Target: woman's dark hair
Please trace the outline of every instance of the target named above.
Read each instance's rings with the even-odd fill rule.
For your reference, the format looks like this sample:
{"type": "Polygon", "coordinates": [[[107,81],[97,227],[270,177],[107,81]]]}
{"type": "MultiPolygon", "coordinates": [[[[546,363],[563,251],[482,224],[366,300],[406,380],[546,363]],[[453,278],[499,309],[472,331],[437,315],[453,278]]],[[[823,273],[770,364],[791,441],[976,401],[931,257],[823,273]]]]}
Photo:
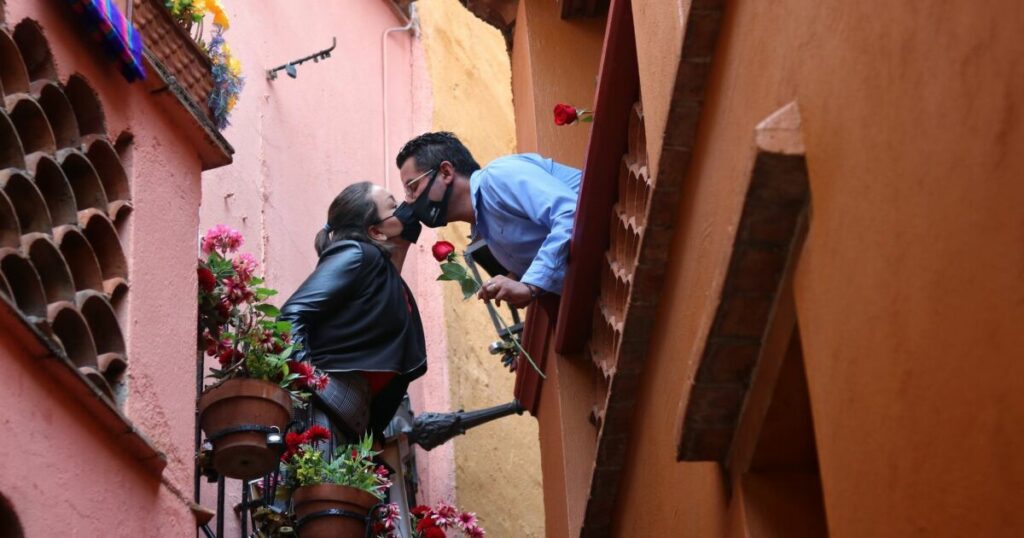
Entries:
{"type": "Polygon", "coordinates": [[[400,169],[409,158],[414,158],[418,171],[425,171],[436,168],[444,161],[449,161],[457,173],[468,176],[481,168],[466,146],[453,134],[449,132],[429,132],[421,135],[407,142],[400,151],[396,159],[397,165],[400,169]]]}
{"type": "Polygon", "coordinates": [[[348,186],[339,194],[335,198],[329,206],[326,226],[320,229],[315,238],[315,248],[318,256],[322,254],[328,247],[336,241],[345,240],[354,240],[371,244],[379,248],[383,253],[388,254],[387,247],[369,237],[367,230],[370,226],[380,222],[376,204],[370,195],[374,184],[368,181],[364,181],[348,186]]]}

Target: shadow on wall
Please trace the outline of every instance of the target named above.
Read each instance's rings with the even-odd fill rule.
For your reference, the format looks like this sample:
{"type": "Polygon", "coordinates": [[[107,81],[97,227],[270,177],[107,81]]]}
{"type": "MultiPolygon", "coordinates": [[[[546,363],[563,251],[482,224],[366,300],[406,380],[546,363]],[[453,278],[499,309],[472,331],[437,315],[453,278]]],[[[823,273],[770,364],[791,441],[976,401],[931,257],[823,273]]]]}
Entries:
{"type": "Polygon", "coordinates": [[[3,494],[0,494],[0,538],[24,538],[24,536],[20,522],[11,504],[3,494]]]}

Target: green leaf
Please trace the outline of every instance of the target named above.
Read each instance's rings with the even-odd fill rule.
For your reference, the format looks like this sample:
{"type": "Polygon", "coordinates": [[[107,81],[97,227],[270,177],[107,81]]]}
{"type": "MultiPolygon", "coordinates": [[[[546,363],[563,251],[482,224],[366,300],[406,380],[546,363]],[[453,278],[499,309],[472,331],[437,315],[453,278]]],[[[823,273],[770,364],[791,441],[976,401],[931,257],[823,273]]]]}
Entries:
{"type": "Polygon", "coordinates": [[[478,292],[480,287],[478,283],[474,280],[470,278],[460,279],[460,285],[464,296],[464,300],[468,299],[478,292]]]}
{"type": "Polygon", "coordinates": [[[261,301],[278,294],[277,290],[270,289],[266,288],[256,288],[254,291],[255,299],[261,301]]]}
{"type": "Polygon", "coordinates": [[[468,276],[465,268],[461,265],[457,263],[452,263],[450,262],[441,264],[442,274],[445,280],[458,280],[468,276]]]}
{"type": "Polygon", "coordinates": [[[258,311],[264,314],[269,317],[275,318],[280,315],[280,310],[276,306],[269,304],[257,304],[254,308],[258,311]]]}
{"type": "Polygon", "coordinates": [[[253,276],[255,277],[250,278],[249,285],[254,286],[258,286],[264,283],[265,282],[263,278],[253,276]]]}
{"type": "Polygon", "coordinates": [[[593,116],[585,116],[585,117],[578,118],[580,122],[589,123],[594,121],[594,120],[593,116]]]}

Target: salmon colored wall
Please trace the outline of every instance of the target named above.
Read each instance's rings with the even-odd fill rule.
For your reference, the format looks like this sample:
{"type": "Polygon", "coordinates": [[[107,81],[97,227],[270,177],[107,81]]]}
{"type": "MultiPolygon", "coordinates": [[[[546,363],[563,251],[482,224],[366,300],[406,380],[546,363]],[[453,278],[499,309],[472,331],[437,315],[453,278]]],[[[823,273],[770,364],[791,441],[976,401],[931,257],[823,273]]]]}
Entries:
{"type": "Polygon", "coordinates": [[[616,522],[617,536],[720,536],[725,534],[726,496],[716,463],[676,463],[675,451],[682,404],[714,312],[754,155],[753,130],[759,121],[794,99],[802,112],[814,214],[794,282],[830,534],[835,537],[888,536],[1007,536],[1024,534],[1024,515],[1017,504],[1024,481],[1022,362],[1024,303],[1024,215],[1018,204],[1024,197],[1024,156],[1014,149],[1024,144],[1019,97],[1024,91],[1024,45],[1018,37],[1024,14],[1018,2],[917,4],[871,1],[855,3],[788,0],[780,2],[730,4],[726,11],[693,162],[682,198],[662,305],[641,390],[616,522]]]}
{"type": "Polygon", "coordinates": [[[6,1],[6,22],[12,26],[27,16],[39,22],[49,43],[61,82],[76,72],[84,76],[97,93],[103,105],[111,140],[128,131],[134,138],[129,176],[134,208],[122,239],[132,280],[122,323],[128,345],[127,395],[123,412],[169,459],[161,479],[142,474],[131,459],[119,454],[112,440],[92,423],[80,406],[66,399],[60,390],[26,365],[6,340],[2,352],[10,369],[3,393],[4,427],[13,434],[0,439],[0,453],[8,455],[0,468],[0,487],[18,512],[28,536],[107,536],[120,526],[125,536],[183,536],[195,531],[193,517],[174,491],[192,491],[194,393],[189,389],[194,383],[195,302],[181,300],[195,295],[195,262],[200,191],[200,165],[197,152],[180,125],[173,124],[161,103],[139,83],[128,84],[98,46],[82,30],[65,3],[30,0],[6,1]]]}
{"type": "MultiPolygon", "coordinates": [[[[78,538],[105,536],[193,536],[196,525],[186,506],[168,487],[130,458],[109,432],[101,428],[80,402],[69,397],[66,389],[41,373],[50,371],[40,366],[43,359],[27,354],[23,343],[0,331],[0,357],[5,367],[5,382],[0,394],[0,405],[4,410],[1,423],[6,433],[2,441],[0,464],[0,493],[10,501],[27,537],[64,536],[78,538]]],[[[190,488],[190,484],[177,483],[177,487],[190,488]]]]}
{"type": "MultiPolygon", "coordinates": [[[[242,64],[246,85],[225,134],[237,150],[234,164],[203,175],[202,231],[220,222],[241,230],[248,244],[243,248],[256,255],[265,271],[268,285],[279,290],[278,304],[287,299],[316,266],[313,238],[325,222],[329,203],[346,186],[365,179],[385,186],[385,173],[389,173],[391,192],[402,199],[393,159],[403,144],[416,133],[429,130],[432,104],[421,44],[410,32],[392,32],[387,39],[388,141],[383,141],[382,61],[381,44],[383,31],[404,25],[384,0],[318,3],[315,9],[297,8],[294,2],[279,0],[260,2],[258,10],[245,0],[223,0],[232,21],[225,37],[242,64]],[[266,79],[265,70],[330,46],[332,37],[338,38],[337,48],[328,60],[298,66],[296,80],[282,73],[274,82],[266,79]]],[[[429,372],[410,386],[414,409],[448,411],[445,327],[439,284],[434,281],[436,264],[428,252],[436,234],[426,229],[403,266],[403,276],[413,290],[425,325],[429,372]]],[[[418,455],[421,498],[450,498],[452,467],[450,452],[441,449],[418,455]]],[[[237,481],[228,481],[229,502],[237,502],[241,490],[237,481]]],[[[204,505],[215,503],[215,487],[204,490],[204,505]]]]}

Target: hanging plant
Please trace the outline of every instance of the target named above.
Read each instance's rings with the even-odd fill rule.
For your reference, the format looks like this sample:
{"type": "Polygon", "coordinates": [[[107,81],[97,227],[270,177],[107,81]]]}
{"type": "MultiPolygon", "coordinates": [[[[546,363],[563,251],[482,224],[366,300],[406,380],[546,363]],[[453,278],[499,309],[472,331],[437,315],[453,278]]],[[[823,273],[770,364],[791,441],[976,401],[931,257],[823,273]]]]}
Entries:
{"type": "Polygon", "coordinates": [[[241,65],[238,59],[233,56],[224,36],[225,31],[230,27],[230,21],[220,0],[165,0],[164,5],[176,20],[192,37],[195,42],[207,53],[212,65],[213,86],[207,102],[212,120],[219,130],[225,129],[230,123],[228,118],[236,105],[244,85],[244,79],[241,74],[241,65]],[[204,40],[205,34],[205,22],[212,17],[213,27],[208,45],[204,40]]]}
{"type": "Polygon", "coordinates": [[[211,117],[218,129],[223,130],[230,124],[229,117],[237,102],[245,83],[241,73],[241,64],[232,54],[229,46],[223,36],[224,26],[216,25],[210,43],[209,54],[212,64],[212,71],[214,86],[211,92],[208,104],[211,112],[211,117]]]}

